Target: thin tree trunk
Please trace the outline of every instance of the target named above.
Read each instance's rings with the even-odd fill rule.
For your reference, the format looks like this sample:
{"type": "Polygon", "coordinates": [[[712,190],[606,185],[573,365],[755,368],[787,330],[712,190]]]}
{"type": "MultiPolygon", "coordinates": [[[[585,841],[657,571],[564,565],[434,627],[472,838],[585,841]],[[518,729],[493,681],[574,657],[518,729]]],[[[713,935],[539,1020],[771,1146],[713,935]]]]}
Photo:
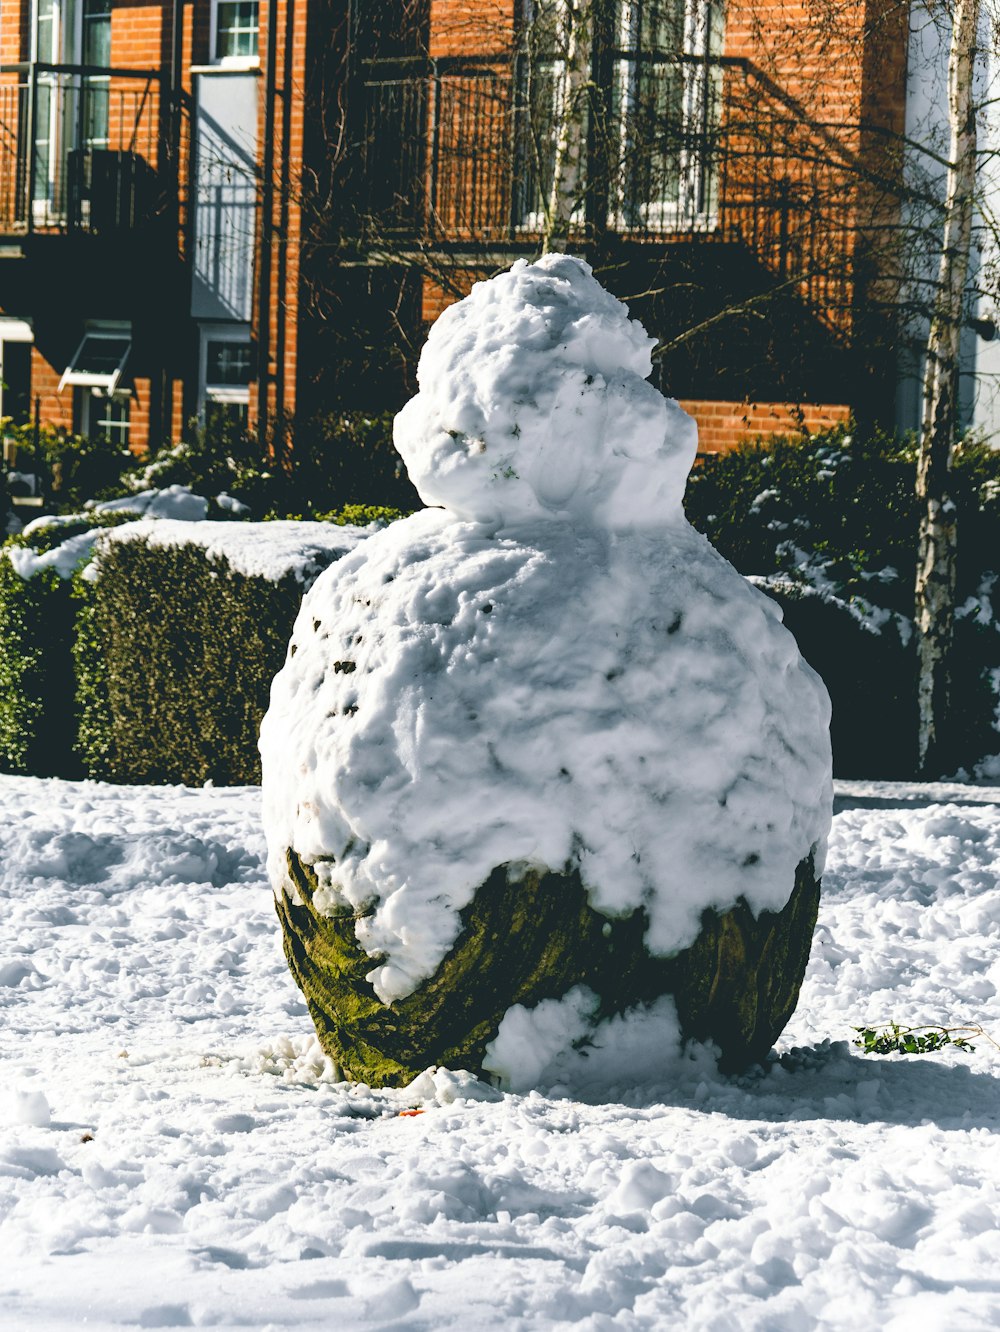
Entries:
{"type": "Polygon", "coordinates": [[[921,506],[915,599],[918,653],[918,764],[921,775],[940,775],[938,768],[946,759],[946,732],[950,695],[950,664],[955,600],[957,533],[955,509],[949,497],[949,476],[957,430],[957,398],[960,340],[965,289],[969,265],[976,164],[976,124],[973,91],[976,37],[982,0],[954,0],[949,61],[949,110],[950,140],[942,250],[935,303],[927,340],[917,492],[921,506]]]}
{"type": "Polygon", "coordinates": [[[558,20],[560,28],[559,47],[563,69],[552,183],[542,247],[544,252],[565,252],[568,243],[572,217],[580,202],[584,185],[584,162],[586,147],[586,114],[587,92],[590,76],[590,0],[560,0],[558,20]]]}

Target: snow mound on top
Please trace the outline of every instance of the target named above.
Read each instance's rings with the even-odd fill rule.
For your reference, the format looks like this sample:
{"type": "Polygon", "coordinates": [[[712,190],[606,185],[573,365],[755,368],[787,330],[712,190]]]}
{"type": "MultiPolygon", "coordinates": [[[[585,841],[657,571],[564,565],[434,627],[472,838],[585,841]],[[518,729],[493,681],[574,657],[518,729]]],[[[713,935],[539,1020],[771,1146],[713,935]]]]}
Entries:
{"type": "Polygon", "coordinates": [[[647,382],[654,342],[615,297],[601,287],[584,261],[565,255],[548,255],[532,265],[521,259],[504,275],[475,285],[470,296],[446,310],[431,329],[417,372],[420,391],[396,417],[395,443],[424,502],[447,507],[458,516],[499,525],[557,512],[612,529],[636,529],[680,518],[683,489],[697,447],[694,421],[647,382]]]}
{"type": "Polygon", "coordinates": [[[649,950],[667,956],[694,942],[705,908],[727,909],[744,897],[754,911],[782,909],[792,892],[797,864],[814,851],[819,874],[832,810],[829,702],[823,683],[803,661],[773,602],[754,589],[686,522],[679,501],[694,445],[694,423],[639,376],[649,370],[649,338],[578,260],[552,256],[481,285],[435,325],[420,365],[420,393],[397,418],[397,440],[423,497],[445,503],[374,534],[323,574],[303,602],[261,732],[264,809],[272,883],[297,901],[285,864],[287,848],[316,868],[319,910],[355,909],[357,939],[374,960],[368,978],[384,1003],[407,995],[433,974],[458,937],[461,910],[498,865],[579,871],[593,907],[610,918],[645,909],[649,950]]]}

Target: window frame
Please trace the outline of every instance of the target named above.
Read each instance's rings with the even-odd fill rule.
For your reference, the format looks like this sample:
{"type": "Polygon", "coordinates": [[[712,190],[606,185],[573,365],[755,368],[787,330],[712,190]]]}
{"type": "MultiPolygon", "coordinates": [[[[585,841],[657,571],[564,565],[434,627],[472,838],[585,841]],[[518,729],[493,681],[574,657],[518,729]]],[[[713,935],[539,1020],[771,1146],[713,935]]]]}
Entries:
{"type": "Polygon", "coordinates": [[[78,416],[80,432],[85,438],[92,439],[97,437],[94,433],[95,422],[94,417],[96,403],[99,411],[108,412],[115,406],[125,409],[125,421],[114,423],[120,431],[118,438],[106,438],[107,444],[120,448],[122,452],[130,452],[131,432],[131,392],[119,390],[107,396],[96,390],[79,387],[78,416]]]}
{"type": "Polygon", "coordinates": [[[66,386],[102,390],[107,397],[113,397],[119,390],[132,349],[133,341],[131,324],[102,324],[96,323],[86,325],[84,333],[60,380],[57,392],[61,393],[66,386]],[[75,369],[89,340],[126,342],[126,346],[115,370],[109,373],[103,374],[75,369]]]}
{"type": "Polygon", "coordinates": [[[251,357],[249,382],[245,385],[224,384],[208,381],[208,351],[210,342],[221,342],[250,346],[252,341],[249,324],[238,325],[232,324],[204,323],[200,325],[199,368],[199,422],[204,426],[207,414],[206,409],[209,403],[233,406],[249,409],[250,391],[249,386],[255,379],[253,362],[251,357]]]}
{"type": "Polygon", "coordinates": [[[236,55],[220,56],[218,52],[219,30],[218,12],[220,3],[224,3],[228,0],[212,0],[210,8],[209,55],[208,65],[221,69],[244,70],[257,69],[260,65],[259,51],[260,43],[260,7],[259,0],[249,0],[257,3],[257,52],[252,55],[236,55]]]}

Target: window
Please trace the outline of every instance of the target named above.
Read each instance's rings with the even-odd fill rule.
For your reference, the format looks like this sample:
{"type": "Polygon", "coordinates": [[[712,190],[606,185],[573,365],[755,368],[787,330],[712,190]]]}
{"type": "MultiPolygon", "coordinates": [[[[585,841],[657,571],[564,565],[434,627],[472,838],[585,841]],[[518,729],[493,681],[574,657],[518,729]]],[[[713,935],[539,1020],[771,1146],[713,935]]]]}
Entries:
{"type": "Polygon", "coordinates": [[[253,350],[248,325],[202,325],[201,336],[201,416],[208,429],[244,429],[247,423],[249,408],[249,386],[254,376],[253,350]]]}
{"type": "MultiPolygon", "coordinates": [[[[33,210],[38,225],[59,224],[65,216],[69,176],[73,168],[71,155],[77,150],[103,149],[109,147],[109,76],[105,74],[78,74],[61,68],[39,70],[35,81],[33,210]]],[[[33,0],[30,57],[44,65],[73,66],[106,69],[110,64],[111,0],[33,0]]]]}
{"type": "Polygon", "coordinates": [[[213,59],[218,62],[255,59],[258,54],[258,0],[216,0],[213,12],[213,59]]]}
{"type": "Polygon", "coordinates": [[[721,89],[721,68],[711,58],[721,47],[721,8],[711,0],[622,0],[618,13],[618,50],[611,101],[619,130],[621,155],[617,177],[617,200],[612,200],[612,225],[656,230],[711,227],[714,210],[713,132],[717,124],[721,89]]]}
{"type": "MultiPolygon", "coordinates": [[[[111,62],[111,0],[82,0],[82,64],[93,67],[108,68],[111,62]]],[[[109,107],[110,77],[98,75],[84,79],[81,94],[83,100],[81,120],[84,138],[83,146],[89,149],[103,149],[109,147],[109,107]]]]}
{"type": "Polygon", "coordinates": [[[102,390],[109,397],[118,390],[131,349],[131,330],[126,326],[109,326],[93,327],[86,332],[61,378],[58,392],[68,385],[102,390]]]}
{"type": "Polygon", "coordinates": [[[249,342],[217,339],[208,339],[206,346],[206,379],[208,384],[214,386],[248,386],[251,378],[251,348],[249,342]]]}
{"type": "MultiPolygon", "coordinates": [[[[588,104],[587,87],[572,89],[573,75],[569,60],[569,31],[564,0],[524,0],[526,59],[519,62],[517,122],[519,168],[515,186],[515,218],[518,225],[532,231],[544,228],[552,201],[557,169],[561,165],[560,189],[575,193],[573,223],[583,222],[582,198],[585,191],[585,163],[580,160],[587,140],[588,104]],[[558,147],[561,135],[575,150],[577,159],[572,168],[573,181],[567,180],[567,162],[557,163],[558,147]]],[[[575,54],[578,68],[589,61],[590,32],[585,30],[575,54]]]]}
{"type": "MultiPolygon", "coordinates": [[[[540,229],[552,207],[574,209],[569,222],[582,224],[587,183],[589,80],[606,67],[604,90],[610,107],[609,135],[599,135],[601,197],[607,199],[607,224],[615,229],[651,231],[711,228],[715,211],[715,139],[721,99],[721,67],[715,58],[721,48],[722,10],[718,0],[616,0],[610,8],[607,34],[609,66],[595,58],[594,33],[585,25],[575,37],[566,19],[566,0],[523,0],[525,33],[518,85],[518,184],[514,219],[527,229],[540,229]]],[[[598,207],[592,178],[591,207],[598,207]]]]}
{"type": "Polygon", "coordinates": [[[121,451],[128,450],[130,435],[130,394],[121,391],[110,397],[94,389],[80,389],[78,418],[81,434],[92,440],[105,442],[121,451]]]}

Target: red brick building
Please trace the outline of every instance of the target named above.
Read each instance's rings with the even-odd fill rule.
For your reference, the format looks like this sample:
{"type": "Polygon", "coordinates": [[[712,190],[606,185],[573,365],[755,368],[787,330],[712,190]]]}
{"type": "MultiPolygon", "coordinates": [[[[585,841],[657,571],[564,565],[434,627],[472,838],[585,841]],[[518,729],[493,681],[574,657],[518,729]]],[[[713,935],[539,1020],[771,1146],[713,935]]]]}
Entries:
{"type": "MultiPolygon", "coordinates": [[[[663,388],[680,398],[699,421],[704,449],[726,448],[740,435],[844,420],[850,412],[892,419],[894,369],[880,312],[891,301],[892,257],[877,250],[895,214],[906,97],[908,4],[879,0],[591,0],[575,51],[566,35],[567,0],[385,0],[357,6],[350,43],[344,182],[350,198],[340,239],[344,310],[393,308],[401,343],[419,344],[419,331],[476,279],[540,249],[551,208],[562,130],[575,119],[580,158],[566,247],[583,255],[661,341],[658,370],[663,388]],[[570,99],[576,59],[586,86],[576,102],[570,99]]],[[[379,328],[352,332],[354,345],[379,346],[379,328]]]]}
{"type": "Polygon", "coordinates": [[[137,449],[180,435],[187,421],[209,413],[246,416],[254,356],[251,338],[255,237],[258,215],[259,60],[257,0],[197,0],[193,3],[121,3],[117,0],[27,0],[0,10],[0,345],[3,385],[0,415],[27,420],[37,407],[42,421],[84,434],[103,435],[137,449]]]}
{"type": "MultiPolygon", "coordinates": [[[[540,249],[565,111],[566,52],[525,0],[23,0],[0,15],[0,416],[28,417],[117,440],[135,449],[179,437],[190,420],[243,419],[266,432],[278,422],[344,406],[394,408],[411,388],[414,360],[428,322],[476,279],[540,249]]],[[[849,409],[877,411],[885,395],[883,370],[855,350],[884,273],[864,247],[887,207],[875,185],[905,111],[907,7],[890,0],[860,0],[823,11],[808,1],[593,0],[583,59],[589,88],[580,132],[580,195],[568,224],[568,247],[584,255],[662,341],[661,382],[697,415],[705,448],[725,447],[742,433],[843,419],[849,409]]]]}

